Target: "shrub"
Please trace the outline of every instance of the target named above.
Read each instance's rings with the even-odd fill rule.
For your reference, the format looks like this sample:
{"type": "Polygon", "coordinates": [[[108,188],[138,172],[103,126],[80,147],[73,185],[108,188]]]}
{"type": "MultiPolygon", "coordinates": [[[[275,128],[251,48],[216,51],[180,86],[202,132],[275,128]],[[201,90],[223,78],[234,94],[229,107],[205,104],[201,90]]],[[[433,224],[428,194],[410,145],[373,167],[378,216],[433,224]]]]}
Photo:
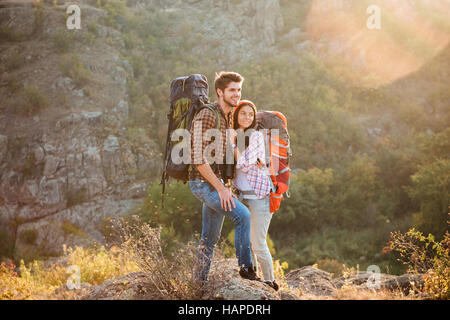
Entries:
{"type": "Polygon", "coordinates": [[[88,283],[93,285],[97,285],[103,283],[107,279],[137,271],[139,270],[136,264],[132,261],[127,259],[125,254],[116,247],[111,247],[108,251],[104,246],[84,248],[80,247],[70,248],[63,247],[64,254],[56,262],[46,266],[41,262],[36,260],[25,265],[23,259],[20,263],[19,273],[16,272],[16,266],[12,265],[8,265],[4,263],[0,264],[0,299],[49,299],[60,298],[60,296],[55,296],[55,290],[66,284],[70,276],[69,267],[76,266],[79,268],[80,283],[88,283]]]}
{"type": "Polygon", "coordinates": [[[420,205],[420,212],[415,216],[416,220],[415,226],[416,226],[425,232],[433,234],[438,237],[442,237],[446,229],[446,219],[448,211],[448,203],[450,188],[450,160],[442,158],[437,160],[431,164],[420,167],[419,171],[411,177],[412,184],[407,189],[408,195],[420,205]]]}
{"type": "Polygon", "coordinates": [[[274,232],[282,235],[281,231],[297,232],[301,231],[310,232],[323,227],[325,215],[331,218],[335,211],[329,209],[333,207],[331,188],[335,182],[335,172],[331,169],[322,170],[314,168],[307,171],[300,171],[296,174],[291,175],[290,191],[291,197],[282,201],[280,212],[274,215],[271,226],[274,232]]]}
{"type": "Polygon", "coordinates": [[[162,208],[161,201],[161,187],[158,182],[153,182],[149,187],[147,191],[147,196],[140,207],[135,212],[143,222],[150,224],[151,227],[157,227],[162,226],[162,237],[168,247],[172,247],[178,241],[186,241],[192,238],[196,230],[201,231],[201,203],[195,198],[187,185],[180,182],[171,181],[166,187],[164,203],[164,208],[162,208]]]}
{"type": "Polygon", "coordinates": [[[26,299],[32,295],[28,287],[26,282],[19,278],[17,272],[14,271],[15,267],[13,264],[6,265],[3,261],[0,265],[0,300],[13,299],[26,299]]]}
{"type": "Polygon", "coordinates": [[[25,34],[18,32],[14,31],[13,29],[6,26],[0,26],[0,43],[11,42],[17,42],[25,40],[26,36],[25,34]]]}
{"type": "Polygon", "coordinates": [[[88,27],[88,31],[94,35],[98,35],[98,30],[97,23],[93,21],[89,23],[88,27]]]}
{"type": "Polygon", "coordinates": [[[39,88],[32,86],[26,86],[24,89],[24,94],[19,98],[15,108],[11,111],[16,114],[23,116],[32,116],[43,110],[48,107],[50,103],[48,99],[42,92],[39,88]]]}
{"type": "Polygon", "coordinates": [[[321,259],[317,260],[315,264],[316,264],[318,268],[327,272],[331,273],[333,277],[337,277],[342,276],[346,267],[346,264],[335,259],[326,258],[322,259],[321,259]]]}
{"type": "Polygon", "coordinates": [[[67,54],[61,57],[60,68],[63,75],[70,77],[74,82],[77,87],[82,88],[90,82],[92,78],[92,73],[84,67],[79,56],[76,54],[67,54]]]}
{"type": "Polygon", "coordinates": [[[30,245],[36,244],[35,243],[38,236],[38,231],[33,229],[29,229],[27,230],[23,230],[21,233],[21,239],[26,243],[30,245]]]}
{"type": "Polygon", "coordinates": [[[34,1],[33,6],[35,8],[34,12],[33,31],[33,35],[35,35],[43,30],[44,24],[45,15],[43,7],[40,1],[34,1]]]}
{"type": "Polygon", "coordinates": [[[25,64],[25,59],[24,55],[20,53],[17,53],[12,55],[6,59],[4,68],[8,71],[12,71],[21,67],[25,64]]]}
{"type": "Polygon", "coordinates": [[[134,32],[130,32],[128,33],[124,33],[122,37],[124,41],[125,47],[127,50],[131,50],[138,46],[138,45],[140,42],[138,37],[134,32]]]}
{"type": "Polygon", "coordinates": [[[116,18],[119,16],[125,16],[127,13],[128,8],[126,6],[126,1],[124,0],[106,0],[103,8],[107,11],[108,15],[104,18],[106,24],[112,27],[116,27],[117,25],[116,21],[117,22],[116,18]]]}
{"type": "Polygon", "coordinates": [[[92,45],[93,44],[95,39],[95,35],[91,33],[85,33],[84,36],[84,42],[89,45],[92,45]]]}
{"type": "Polygon", "coordinates": [[[425,236],[420,232],[413,228],[403,234],[399,232],[391,232],[390,249],[398,253],[399,256],[398,260],[404,264],[408,265],[408,271],[412,273],[425,273],[425,280],[424,289],[432,298],[439,299],[450,299],[450,233],[447,231],[442,241],[437,242],[432,234],[425,236]]]}
{"type": "Polygon", "coordinates": [[[14,238],[12,234],[8,229],[6,226],[0,225],[0,258],[3,257],[9,257],[9,258],[13,257],[14,251],[14,238]]]}
{"type": "Polygon", "coordinates": [[[66,236],[73,235],[75,235],[84,238],[88,238],[87,234],[81,229],[68,221],[64,221],[61,225],[61,228],[66,236]]]}
{"type": "Polygon", "coordinates": [[[38,176],[39,175],[42,168],[42,166],[38,165],[35,156],[34,152],[29,152],[21,169],[22,172],[25,178],[34,177],[38,176]]]}
{"type": "Polygon", "coordinates": [[[128,258],[136,262],[140,269],[147,273],[150,281],[161,295],[170,299],[199,299],[201,295],[201,283],[196,280],[194,274],[199,266],[197,263],[197,246],[191,243],[179,247],[170,255],[164,253],[161,238],[161,228],[152,228],[146,223],[141,224],[136,222],[132,224],[124,223],[121,230],[122,240],[122,250],[126,253],[128,258]]]}
{"type": "Polygon", "coordinates": [[[80,204],[87,200],[87,190],[85,186],[84,186],[79,189],[69,189],[66,193],[67,207],[69,208],[76,205],[80,204]]]}
{"type": "Polygon", "coordinates": [[[57,52],[61,53],[65,53],[69,51],[70,50],[73,39],[72,33],[65,30],[60,30],[51,36],[51,41],[57,52]]]}
{"type": "Polygon", "coordinates": [[[118,248],[113,246],[108,250],[103,246],[98,247],[84,248],[81,247],[70,248],[64,249],[64,254],[67,259],[67,265],[77,265],[80,269],[80,281],[92,284],[101,284],[106,280],[117,276],[122,275],[139,270],[137,265],[132,260],[128,259],[125,253],[118,248]]]}

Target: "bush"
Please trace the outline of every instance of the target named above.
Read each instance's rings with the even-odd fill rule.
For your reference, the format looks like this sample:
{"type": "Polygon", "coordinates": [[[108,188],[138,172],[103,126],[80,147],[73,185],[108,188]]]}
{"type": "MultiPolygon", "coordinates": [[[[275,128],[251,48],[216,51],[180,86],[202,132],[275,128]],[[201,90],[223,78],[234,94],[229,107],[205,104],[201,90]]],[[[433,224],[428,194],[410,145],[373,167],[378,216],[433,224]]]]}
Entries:
{"type": "Polygon", "coordinates": [[[425,236],[420,232],[413,228],[404,234],[397,232],[391,233],[390,248],[399,255],[398,260],[407,266],[410,273],[425,273],[425,282],[424,289],[433,299],[444,299],[446,300],[450,298],[450,235],[447,230],[442,241],[437,242],[432,234],[425,236]]]}
{"type": "Polygon", "coordinates": [[[12,71],[21,67],[25,64],[26,61],[24,55],[20,53],[16,53],[6,59],[5,64],[2,68],[7,71],[12,71]]]}
{"type": "Polygon", "coordinates": [[[64,255],[67,259],[67,265],[77,265],[80,269],[80,281],[92,284],[101,284],[106,280],[117,276],[122,275],[139,270],[137,265],[131,260],[127,259],[127,257],[118,247],[112,247],[108,250],[103,246],[98,247],[84,248],[81,247],[68,248],[64,251],[64,255]]]}
{"type": "Polygon", "coordinates": [[[126,1],[124,0],[106,0],[104,5],[103,7],[107,12],[108,13],[106,17],[105,18],[105,23],[109,26],[113,27],[117,27],[117,19],[115,19],[119,16],[124,16],[128,13],[128,8],[126,6],[126,1]]]}
{"type": "MultiPolygon", "coordinates": [[[[323,265],[325,261],[338,261],[344,263],[348,266],[355,266],[359,264],[363,268],[373,264],[381,265],[386,263],[386,257],[382,256],[382,247],[386,242],[385,231],[381,228],[376,228],[364,229],[356,231],[350,231],[344,228],[340,229],[332,226],[328,226],[320,231],[310,233],[306,235],[292,236],[279,241],[274,235],[274,240],[277,251],[277,256],[280,260],[287,261],[292,268],[298,268],[309,265],[312,265],[321,261],[323,265]]],[[[400,271],[397,265],[391,263],[385,266],[396,271],[400,271]]],[[[333,269],[336,273],[337,267],[333,265],[333,269]]]]}
{"type": "Polygon", "coordinates": [[[72,34],[72,32],[69,32],[65,30],[60,30],[51,36],[51,41],[57,52],[61,53],[65,53],[69,51],[71,47],[72,41],[74,41],[72,34]]]}
{"type": "Polygon", "coordinates": [[[23,230],[21,233],[21,239],[27,244],[31,245],[35,244],[36,240],[38,236],[38,232],[37,230],[29,229],[27,230],[23,230]]]}
{"type": "Polygon", "coordinates": [[[271,225],[274,234],[282,234],[300,232],[298,231],[310,232],[318,230],[324,225],[324,221],[334,223],[328,220],[330,216],[335,214],[334,211],[330,210],[333,206],[331,188],[335,181],[335,172],[331,169],[322,170],[314,168],[307,171],[300,171],[296,174],[291,174],[290,191],[291,197],[282,201],[280,212],[275,213],[271,225]]]}
{"type": "Polygon", "coordinates": [[[12,234],[8,229],[6,226],[0,225],[0,258],[5,257],[9,258],[13,257],[14,253],[14,238],[12,234]]]}
{"type": "Polygon", "coordinates": [[[316,264],[318,268],[327,272],[331,273],[333,277],[337,277],[342,276],[344,271],[346,267],[346,264],[335,259],[326,258],[317,260],[315,264],[316,264]]]}
{"type": "Polygon", "coordinates": [[[175,251],[171,254],[165,253],[163,249],[164,245],[161,239],[161,228],[151,228],[148,224],[137,222],[131,224],[125,223],[122,226],[122,249],[126,253],[128,258],[136,262],[140,269],[146,272],[150,281],[161,295],[170,299],[199,299],[201,296],[201,283],[196,280],[195,275],[195,271],[199,266],[197,263],[197,246],[191,243],[177,247],[175,251]]]}
{"type": "Polygon", "coordinates": [[[27,178],[40,176],[42,167],[44,167],[42,165],[38,165],[35,156],[34,152],[29,152],[21,169],[22,174],[23,172],[24,178],[27,178]]]}
{"type": "Polygon", "coordinates": [[[66,203],[67,208],[69,208],[82,203],[87,200],[87,190],[85,186],[84,186],[79,189],[70,189],[66,192],[66,196],[67,204],[66,203]]]}
{"type": "Polygon", "coordinates": [[[60,68],[63,75],[72,78],[72,79],[77,87],[81,88],[91,82],[92,77],[92,73],[83,66],[81,60],[77,54],[67,54],[61,57],[60,68]]]}
{"type": "Polygon", "coordinates": [[[99,35],[98,34],[98,27],[96,22],[93,21],[89,23],[88,27],[88,31],[94,35],[95,36],[99,35]]]}
{"type": "Polygon", "coordinates": [[[98,285],[108,279],[140,270],[133,261],[127,259],[125,254],[116,247],[111,247],[108,251],[104,246],[99,247],[83,248],[82,247],[68,248],[64,247],[64,254],[56,262],[46,266],[40,261],[35,260],[27,264],[22,260],[20,263],[19,273],[16,272],[16,266],[12,265],[0,264],[0,299],[49,299],[62,298],[59,296],[55,296],[55,290],[66,285],[71,275],[69,271],[71,266],[76,266],[79,271],[79,279],[80,283],[88,283],[94,285],[98,285]]]}
{"type": "Polygon", "coordinates": [[[446,223],[446,218],[448,215],[448,203],[450,188],[450,160],[446,159],[439,159],[430,164],[420,167],[419,171],[411,177],[412,184],[407,189],[408,195],[420,205],[420,212],[415,215],[415,226],[426,233],[432,233],[438,237],[442,237],[447,228],[446,223]]]}
{"type": "Polygon", "coordinates": [[[65,235],[65,236],[74,235],[84,238],[88,238],[88,236],[85,231],[69,222],[70,221],[64,221],[61,225],[61,229],[62,229],[65,235]]]}
{"type": "Polygon", "coordinates": [[[1,43],[12,42],[18,42],[26,39],[25,35],[14,31],[13,29],[6,26],[1,26],[0,29],[0,45],[1,43]]]}
{"type": "Polygon", "coordinates": [[[32,116],[47,108],[50,104],[48,99],[42,91],[38,88],[34,86],[25,86],[23,95],[19,97],[15,107],[12,111],[12,113],[23,116],[28,116],[26,117],[32,116]]]}
{"type": "Polygon", "coordinates": [[[161,201],[161,186],[158,181],[154,181],[149,187],[147,191],[147,196],[140,207],[135,212],[140,218],[142,222],[149,223],[151,227],[157,227],[162,226],[162,237],[168,244],[191,239],[196,231],[200,232],[202,216],[201,211],[201,202],[195,198],[190,190],[188,185],[181,182],[171,181],[166,187],[164,202],[164,208],[162,208],[161,201]]]}
{"type": "Polygon", "coordinates": [[[0,300],[15,299],[26,299],[31,296],[31,292],[27,287],[27,283],[18,277],[18,275],[15,271],[15,265],[11,264],[6,264],[5,262],[1,262],[0,267],[0,300]]]}

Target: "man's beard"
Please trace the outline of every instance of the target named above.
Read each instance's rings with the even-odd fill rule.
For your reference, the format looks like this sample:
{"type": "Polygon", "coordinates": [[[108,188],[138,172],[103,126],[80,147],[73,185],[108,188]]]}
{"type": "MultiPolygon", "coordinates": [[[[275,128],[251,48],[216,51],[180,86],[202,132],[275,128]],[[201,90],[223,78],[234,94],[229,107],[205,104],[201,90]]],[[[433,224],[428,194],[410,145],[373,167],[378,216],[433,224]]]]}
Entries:
{"type": "Polygon", "coordinates": [[[224,99],[223,99],[226,104],[232,108],[235,108],[239,102],[239,99],[238,101],[235,105],[232,101],[227,100],[224,96],[224,99]]]}

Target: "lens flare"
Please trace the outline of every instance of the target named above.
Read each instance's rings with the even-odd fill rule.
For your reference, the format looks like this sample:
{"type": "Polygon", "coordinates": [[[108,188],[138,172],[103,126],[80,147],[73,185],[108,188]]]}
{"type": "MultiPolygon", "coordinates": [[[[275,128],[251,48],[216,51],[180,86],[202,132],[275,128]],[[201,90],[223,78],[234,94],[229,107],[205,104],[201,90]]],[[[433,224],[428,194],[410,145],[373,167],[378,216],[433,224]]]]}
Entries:
{"type": "Polygon", "coordinates": [[[390,83],[415,71],[438,54],[450,42],[450,1],[445,0],[313,0],[305,25],[308,38],[319,44],[315,48],[315,52],[323,58],[328,64],[341,70],[346,69],[359,76],[353,79],[357,81],[369,76],[373,77],[375,84],[380,85],[390,83]],[[379,28],[373,27],[377,22],[379,28]]]}

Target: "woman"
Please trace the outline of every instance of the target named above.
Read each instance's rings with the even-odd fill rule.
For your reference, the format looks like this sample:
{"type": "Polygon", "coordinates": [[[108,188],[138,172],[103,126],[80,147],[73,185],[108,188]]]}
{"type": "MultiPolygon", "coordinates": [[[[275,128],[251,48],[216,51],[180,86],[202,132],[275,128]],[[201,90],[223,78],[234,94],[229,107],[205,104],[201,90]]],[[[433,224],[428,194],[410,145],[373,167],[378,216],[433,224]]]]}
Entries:
{"type": "Polygon", "coordinates": [[[239,192],[241,201],[248,206],[251,213],[251,230],[250,234],[253,257],[253,263],[255,267],[260,263],[262,274],[266,283],[277,291],[279,287],[275,280],[274,275],[272,258],[266,241],[266,237],[272,216],[270,209],[270,195],[271,181],[265,163],[265,153],[264,138],[262,133],[255,130],[256,124],[256,107],[250,100],[241,100],[233,112],[233,127],[238,133],[231,137],[233,144],[235,157],[237,161],[234,181],[234,185],[239,192]]]}

